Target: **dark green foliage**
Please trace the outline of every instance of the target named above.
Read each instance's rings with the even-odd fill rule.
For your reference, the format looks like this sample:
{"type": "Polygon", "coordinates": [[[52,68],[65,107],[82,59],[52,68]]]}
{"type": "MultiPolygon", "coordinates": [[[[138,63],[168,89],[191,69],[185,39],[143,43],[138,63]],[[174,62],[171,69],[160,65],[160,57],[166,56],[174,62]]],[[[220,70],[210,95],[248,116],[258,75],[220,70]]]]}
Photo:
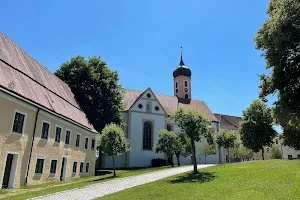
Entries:
{"type": "Polygon", "coordinates": [[[260,97],[262,100],[267,101],[266,97],[270,94],[276,94],[279,99],[275,102],[274,115],[277,123],[283,127],[286,141],[284,142],[288,145],[300,149],[300,135],[297,130],[300,130],[300,78],[300,19],[300,1],[296,0],[271,0],[268,7],[267,12],[269,18],[264,22],[255,39],[257,49],[262,50],[266,61],[266,68],[272,71],[268,74],[259,75],[262,81],[260,86],[261,90],[260,97]],[[294,129],[297,132],[290,131],[294,129]]]}
{"type": "Polygon", "coordinates": [[[78,56],[63,64],[62,64],[55,74],[57,76],[69,85],[76,99],[80,105],[82,110],[85,112],[89,120],[97,131],[101,132],[105,125],[113,122],[119,124],[121,123],[121,113],[123,110],[122,100],[123,96],[121,87],[118,83],[119,79],[118,72],[110,70],[104,61],[100,60],[100,57],[92,57],[86,60],[82,56],[78,56]]]}
{"type": "Polygon", "coordinates": [[[268,106],[259,100],[255,100],[243,113],[243,117],[240,123],[240,127],[239,132],[244,146],[251,149],[255,152],[262,150],[262,156],[264,160],[263,151],[263,146],[270,146],[273,142],[273,138],[277,135],[276,131],[272,128],[273,119],[271,115],[271,109],[267,107],[268,106]]]}
{"type": "Polygon", "coordinates": [[[114,175],[115,176],[116,176],[115,171],[115,162],[114,157],[120,154],[129,150],[129,142],[127,138],[125,136],[122,128],[113,123],[112,124],[106,125],[103,130],[102,129],[101,135],[98,135],[97,140],[98,148],[101,153],[106,156],[112,156],[113,161],[114,175]]]}
{"type": "Polygon", "coordinates": [[[270,158],[273,159],[282,159],[282,155],[278,147],[278,146],[273,145],[270,152],[270,158]]]}
{"type": "Polygon", "coordinates": [[[164,159],[160,159],[156,158],[158,159],[152,159],[152,163],[151,161],[152,165],[152,167],[159,167],[166,166],[166,160],[164,159]]]}
{"type": "Polygon", "coordinates": [[[201,136],[204,136],[210,133],[211,129],[210,127],[211,125],[211,121],[201,112],[191,107],[184,109],[183,108],[179,108],[175,113],[173,117],[175,119],[175,123],[180,129],[181,133],[185,134],[189,139],[190,143],[192,158],[192,162],[194,166],[194,173],[197,173],[197,165],[196,156],[195,145],[195,141],[200,141],[201,136]]]}

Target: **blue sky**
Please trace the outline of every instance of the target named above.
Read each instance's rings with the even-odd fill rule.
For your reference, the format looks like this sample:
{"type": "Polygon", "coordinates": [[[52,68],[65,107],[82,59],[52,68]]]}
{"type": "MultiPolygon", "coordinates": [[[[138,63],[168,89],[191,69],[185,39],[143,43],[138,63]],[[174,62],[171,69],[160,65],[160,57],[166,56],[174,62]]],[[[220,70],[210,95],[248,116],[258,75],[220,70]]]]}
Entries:
{"type": "Polygon", "coordinates": [[[225,1],[217,0],[154,0],[150,1],[132,0],[112,0],[76,1],[72,0],[57,1],[15,1],[5,0],[1,1],[0,24],[1,31],[13,40],[27,52],[53,72],[64,62],[77,55],[90,56],[100,56],[108,63],[109,67],[118,71],[121,78],[120,82],[124,87],[143,91],[150,86],[154,92],[164,94],[173,95],[173,80],[172,73],[179,63],[180,55],[180,46],[183,45],[183,56],[185,64],[192,70],[192,98],[205,101],[213,112],[241,116],[242,110],[247,108],[250,103],[258,97],[258,86],[260,82],[257,74],[266,72],[264,59],[260,56],[261,52],[254,49],[255,44],[253,40],[257,31],[266,18],[265,12],[269,0],[256,0],[252,1],[230,0],[225,1]]]}

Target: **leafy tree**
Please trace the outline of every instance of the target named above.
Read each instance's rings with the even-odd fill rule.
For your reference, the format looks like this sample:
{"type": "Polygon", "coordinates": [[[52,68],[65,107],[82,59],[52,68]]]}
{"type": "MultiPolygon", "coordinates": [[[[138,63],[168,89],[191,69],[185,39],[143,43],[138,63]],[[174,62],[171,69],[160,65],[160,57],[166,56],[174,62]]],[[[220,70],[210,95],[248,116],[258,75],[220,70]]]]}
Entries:
{"type": "Polygon", "coordinates": [[[236,155],[236,157],[238,157],[242,159],[244,161],[245,159],[250,160],[248,159],[253,158],[253,154],[254,154],[252,150],[247,148],[243,146],[241,146],[239,147],[234,150],[236,155]]]}
{"type": "MultiPolygon", "coordinates": [[[[165,154],[167,166],[168,164],[168,158],[172,156],[175,152],[175,146],[177,142],[176,140],[176,136],[174,132],[163,129],[159,131],[158,136],[158,141],[156,145],[155,144],[154,149],[156,153],[161,152],[165,154]]],[[[171,162],[173,168],[174,165],[172,161],[172,163],[171,162]]]]}
{"type": "Polygon", "coordinates": [[[255,100],[243,113],[243,117],[240,123],[240,127],[239,132],[244,146],[251,149],[255,152],[262,151],[262,157],[264,161],[264,146],[270,146],[273,142],[273,138],[277,135],[276,131],[272,128],[273,119],[271,115],[271,109],[265,104],[259,100],[255,100]]]}
{"type": "Polygon", "coordinates": [[[221,131],[217,133],[216,138],[216,142],[219,146],[224,148],[228,150],[228,161],[230,161],[230,148],[236,147],[235,146],[235,141],[237,141],[237,137],[233,130],[231,131],[226,129],[219,130],[221,131]]]}
{"type": "Polygon", "coordinates": [[[105,62],[100,59],[100,57],[91,57],[86,60],[83,56],[78,56],[64,63],[63,63],[55,73],[55,75],[68,84],[72,91],[82,110],[86,113],[87,117],[97,131],[101,132],[105,125],[112,122],[120,124],[121,120],[121,113],[123,110],[123,106],[122,102],[123,96],[121,87],[118,83],[119,79],[118,73],[109,69],[105,62]]]}
{"type": "Polygon", "coordinates": [[[116,176],[115,167],[115,156],[117,156],[124,152],[130,151],[129,150],[129,144],[128,140],[125,136],[122,128],[119,126],[113,123],[110,124],[105,126],[100,135],[97,136],[97,140],[98,148],[101,153],[106,156],[112,156],[114,173],[114,176],[116,176]]]}
{"type": "Polygon", "coordinates": [[[191,151],[190,142],[186,135],[181,133],[177,134],[176,135],[176,142],[174,152],[176,156],[177,160],[178,167],[179,165],[180,167],[180,156],[184,156],[185,157],[191,154],[191,151]]]}
{"type": "Polygon", "coordinates": [[[300,103],[299,99],[300,95],[300,36],[300,0],[270,0],[270,2],[266,13],[270,16],[263,24],[255,36],[256,48],[262,51],[266,61],[266,68],[272,71],[268,75],[264,74],[260,75],[261,82],[260,89],[261,87],[260,98],[266,102],[268,94],[277,94],[278,100],[274,102],[274,115],[277,123],[281,125],[283,128],[285,144],[300,150],[300,103]]]}
{"type": "Polygon", "coordinates": [[[173,117],[175,119],[175,123],[180,129],[181,133],[185,134],[189,139],[191,144],[192,162],[194,166],[194,174],[198,173],[197,172],[197,165],[195,147],[195,141],[200,141],[201,135],[205,136],[207,134],[210,132],[210,127],[211,123],[209,119],[206,118],[203,113],[191,107],[188,108],[181,108],[177,109],[173,117]]]}
{"type": "Polygon", "coordinates": [[[273,145],[270,152],[270,158],[273,159],[282,159],[282,155],[278,147],[279,146],[273,145]]]}
{"type": "Polygon", "coordinates": [[[199,151],[200,155],[203,156],[204,156],[205,162],[206,165],[206,158],[210,155],[214,155],[216,153],[216,149],[214,148],[216,148],[214,144],[210,144],[206,142],[205,144],[204,142],[204,144],[200,146],[199,151]]]}

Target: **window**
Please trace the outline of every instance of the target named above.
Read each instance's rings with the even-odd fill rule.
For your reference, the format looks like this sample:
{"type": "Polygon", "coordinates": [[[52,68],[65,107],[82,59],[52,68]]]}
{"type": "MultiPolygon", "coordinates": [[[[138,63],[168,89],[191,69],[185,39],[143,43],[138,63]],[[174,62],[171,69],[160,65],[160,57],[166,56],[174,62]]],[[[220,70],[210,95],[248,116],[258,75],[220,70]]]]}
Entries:
{"type": "Polygon", "coordinates": [[[79,147],[80,145],[80,136],[81,135],[77,134],[76,141],[76,147],[79,147]]]}
{"type": "Polygon", "coordinates": [[[300,154],[297,154],[297,158],[300,159],[300,154]]]}
{"type": "Polygon", "coordinates": [[[175,83],[175,88],[178,88],[178,82],[175,83]]]}
{"type": "Polygon", "coordinates": [[[151,102],[148,102],[146,106],[146,111],[149,112],[151,111],[151,106],[152,108],[151,102]]]}
{"type": "Polygon", "coordinates": [[[61,127],[56,126],[56,131],[55,138],[55,142],[60,142],[61,134],[61,129],[62,131],[61,127]]]}
{"type": "Polygon", "coordinates": [[[185,98],[188,99],[188,94],[185,94],[185,98]]]}
{"type": "Polygon", "coordinates": [[[43,173],[44,159],[37,159],[36,164],[35,173],[38,174],[42,174],[43,173]]]}
{"type": "Polygon", "coordinates": [[[187,87],[187,81],[184,81],[184,86],[187,87]]]}
{"type": "Polygon", "coordinates": [[[174,131],[172,129],[172,125],[171,124],[167,124],[167,130],[170,131],[174,131]]]}
{"type": "Polygon", "coordinates": [[[288,159],[292,159],[292,155],[288,155],[288,159]]]}
{"type": "Polygon", "coordinates": [[[70,130],[66,130],[66,133],[65,144],[68,144],[69,146],[70,142],[70,134],[71,134],[70,130]]]}
{"type": "Polygon", "coordinates": [[[176,93],[178,93],[178,89],[176,89],[176,93]]]}
{"type": "Polygon", "coordinates": [[[57,160],[51,160],[50,170],[50,174],[55,174],[56,172],[57,160]]]}
{"type": "Polygon", "coordinates": [[[276,140],[276,144],[280,143],[279,142],[277,138],[276,140]]]}
{"type": "Polygon", "coordinates": [[[86,163],[86,173],[90,172],[89,171],[89,163],[86,163]]]}
{"type": "Polygon", "coordinates": [[[94,150],[95,148],[95,139],[92,139],[91,150],[94,150]]]}
{"type": "Polygon", "coordinates": [[[152,150],[152,123],[148,121],[146,121],[145,123],[144,121],[143,136],[143,149],[146,150],[152,150]]]}
{"type": "Polygon", "coordinates": [[[50,124],[46,122],[43,121],[42,127],[41,138],[44,139],[48,139],[49,130],[50,128],[50,124]]]}
{"type": "Polygon", "coordinates": [[[89,139],[87,136],[85,139],[85,149],[88,149],[88,145],[89,139]]]}
{"type": "Polygon", "coordinates": [[[73,165],[73,173],[76,173],[77,169],[77,162],[74,162],[73,165]]]}
{"type": "Polygon", "coordinates": [[[84,163],[82,161],[80,164],[80,173],[83,173],[83,167],[84,163]]]}
{"type": "Polygon", "coordinates": [[[268,154],[270,150],[270,148],[269,147],[266,148],[267,152],[268,154]]]}
{"type": "Polygon", "coordinates": [[[23,129],[26,116],[26,114],[25,113],[21,113],[17,111],[15,111],[13,125],[12,132],[21,134],[23,133],[23,129]]]}

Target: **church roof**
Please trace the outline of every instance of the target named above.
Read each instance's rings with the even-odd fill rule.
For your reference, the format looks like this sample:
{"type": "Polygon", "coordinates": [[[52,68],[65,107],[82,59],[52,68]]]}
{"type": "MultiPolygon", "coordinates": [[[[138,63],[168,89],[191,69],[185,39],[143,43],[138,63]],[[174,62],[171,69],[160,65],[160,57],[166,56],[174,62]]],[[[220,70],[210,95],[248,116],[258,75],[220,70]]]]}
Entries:
{"type": "Polygon", "coordinates": [[[28,54],[0,31],[0,87],[1,87],[43,107],[52,111],[57,114],[69,119],[71,121],[79,124],[83,126],[87,129],[94,132],[95,131],[93,127],[89,122],[85,114],[81,109],[68,85],[57,77],[28,54]]]}
{"type": "MultiPolygon", "coordinates": [[[[218,121],[218,120],[208,107],[205,102],[197,100],[190,100],[182,98],[177,98],[176,96],[172,96],[161,94],[155,94],[156,97],[167,113],[167,115],[172,115],[178,106],[181,107],[187,107],[191,106],[201,111],[208,117],[213,121],[219,122],[218,121]]],[[[144,92],[135,90],[129,89],[125,89],[124,100],[126,111],[129,109],[140,96],[140,95],[144,92]]]]}
{"type": "Polygon", "coordinates": [[[222,129],[237,130],[239,127],[239,122],[241,121],[242,117],[234,116],[219,114],[214,114],[220,123],[220,128],[222,129]]]}

